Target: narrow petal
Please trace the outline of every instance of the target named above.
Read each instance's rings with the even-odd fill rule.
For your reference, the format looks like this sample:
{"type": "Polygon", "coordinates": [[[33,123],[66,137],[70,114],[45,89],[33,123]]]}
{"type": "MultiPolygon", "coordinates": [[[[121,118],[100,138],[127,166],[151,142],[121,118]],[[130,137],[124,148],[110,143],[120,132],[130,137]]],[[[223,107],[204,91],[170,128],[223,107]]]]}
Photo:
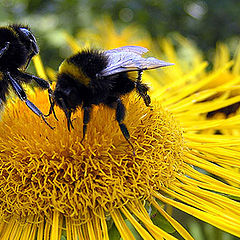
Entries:
{"type": "Polygon", "coordinates": [[[108,229],[105,217],[104,210],[101,208],[98,209],[98,214],[100,218],[102,231],[103,239],[104,240],[109,240],[108,231],[108,229]]]}
{"type": "Polygon", "coordinates": [[[53,213],[53,220],[51,232],[51,238],[49,239],[54,240],[58,240],[59,238],[59,219],[60,219],[59,215],[59,211],[55,210],[53,213]]]}
{"type": "Polygon", "coordinates": [[[141,203],[136,206],[129,204],[127,205],[128,209],[141,221],[148,230],[155,238],[156,239],[161,239],[176,240],[176,238],[167,233],[163,230],[155,225],[153,223],[148,215],[148,214],[145,208],[143,207],[141,203]]]}
{"type": "Polygon", "coordinates": [[[121,211],[127,218],[135,228],[140,235],[141,235],[144,240],[154,240],[150,234],[139,224],[129,212],[126,207],[123,206],[121,209],[121,211]]]}
{"type": "Polygon", "coordinates": [[[127,226],[121,215],[121,213],[117,209],[113,211],[112,210],[111,215],[116,226],[120,234],[123,239],[124,240],[135,240],[135,239],[131,232],[127,226]]]}
{"type": "MultiPolygon", "coordinates": [[[[239,220],[235,219],[238,222],[232,222],[233,219],[226,218],[221,216],[215,215],[210,214],[207,212],[202,211],[196,208],[191,207],[187,205],[165,197],[160,194],[156,192],[154,196],[159,199],[159,200],[169,204],[187,213],[192,215],[221,229],[239,237],[240,235],[239,220]]],[[[185,199],[185,203],[189,202],[187,201],[189,200],[185,199]]]]}
{"type": "Polygon", "coordinates": [[[187,230],[182,227],[181,224],[180,224],[168,214],[162,209],[156,201],[157,200],[151,199],[151,201],[150,201],[153,205],[159,212],[162,215],[166,218],[169,222],[183,238],[187,240],[193,240],[192,236],[187,232],[187,230]]]}

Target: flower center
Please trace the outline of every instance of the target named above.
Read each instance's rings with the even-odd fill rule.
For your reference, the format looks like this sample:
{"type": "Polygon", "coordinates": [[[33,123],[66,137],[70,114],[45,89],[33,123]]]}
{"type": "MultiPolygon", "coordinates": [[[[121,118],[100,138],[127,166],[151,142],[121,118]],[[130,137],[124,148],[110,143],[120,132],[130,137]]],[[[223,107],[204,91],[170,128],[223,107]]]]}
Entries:
{"type": "MultiPolygon", "coordinates": [[[[135,148],[136,153],[134,157],[131,148],[122,135],[115,119],[114,110],[103,106],[95,106],[88,128],[86,138],[81,145],[80,141],[82,136],[82,113],[79,109],[73,116],[74,129],[70,132],[67,130],[65,117],[61,110],[57,108],[56,113],[59,119],[58,123],[52,116],[48,121],[57,128],[53,130],[50,129],[21,102],[17,101],[12,105],[8,106],[4,113],[0,122],[0,216],[6,218],[10,215],[51,214],[53,210],[57,209],[64,214],[81,219],[86,219],[90,208],[93,212],[97,207],[102,207],[107,211],[119,207],[130,200],[139,199],[146,199],[151,196],[151,192],[169,184],[174,181],[176,174],[182,173],[182,156],[185,150],[184,142],[180,128],[170,113],[166,111],[157,103],[153,102],[153,109],[146,107],[142,101],[130,96],[124,100],[127,110],[125,123],[131,135],[131,141],[135,148]]],[[[38,92],[32,100],[42,111],[47,112],[48,105],[46,93],[38,92]]]]}

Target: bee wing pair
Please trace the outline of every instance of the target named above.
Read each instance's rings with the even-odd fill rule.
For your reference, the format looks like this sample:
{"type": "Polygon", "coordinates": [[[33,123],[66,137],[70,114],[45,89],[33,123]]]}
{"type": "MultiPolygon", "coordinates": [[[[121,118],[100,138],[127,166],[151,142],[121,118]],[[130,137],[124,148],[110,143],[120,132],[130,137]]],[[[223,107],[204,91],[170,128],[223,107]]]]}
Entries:
{"type": "Polygon", "coordinates": [[[164,61],[156,59],[157,58],[152,57],[144,58],[140,56],[148,51],[148,49],[138,46],[123,46],[125,47],[121,47],[114,49],[106,51],[104,53],[108,58],[108,63],[107,67],[97,76],[103,77],[113,75],[121,72],[138,71],[146,70],[151,69],[163,67],[173,65],[172,63],[168,63],[164,61]]]}

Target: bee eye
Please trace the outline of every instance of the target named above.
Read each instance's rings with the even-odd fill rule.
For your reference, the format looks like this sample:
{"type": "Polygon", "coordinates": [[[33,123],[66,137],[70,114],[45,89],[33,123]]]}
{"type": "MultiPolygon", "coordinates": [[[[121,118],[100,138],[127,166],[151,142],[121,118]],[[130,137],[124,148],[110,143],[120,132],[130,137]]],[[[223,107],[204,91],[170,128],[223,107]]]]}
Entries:
{"type": "Polygon", "coordinates": [[[38,48],[36,39],[32,33],[28,29],[24,28],[19,28],[21,32],[23,32],[25,36],[29,39],[31,45],[30,45],[32,50],[34,54],[38,54],[39,53],[39,49],[38,48]]]}
{"type": "Polygon", "coordinates": [[[28,38],[34,42],[36,42],[36,38],[34,36],[28,29],[24,28],[20,28],[20,29],[28,38]]]}

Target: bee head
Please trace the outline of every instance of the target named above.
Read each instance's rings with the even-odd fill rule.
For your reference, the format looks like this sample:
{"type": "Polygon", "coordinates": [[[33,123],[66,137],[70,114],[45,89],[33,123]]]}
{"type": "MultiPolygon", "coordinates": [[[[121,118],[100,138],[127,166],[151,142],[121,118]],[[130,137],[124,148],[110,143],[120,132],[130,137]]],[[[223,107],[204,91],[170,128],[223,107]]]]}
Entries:
{"type": "Polygon", "coordinates": [[[28,26],[20,25],[14,25],[16,24],[12,25],[9,27],[13,28],[18,35],[19,36],[19,40],[24,44],[29,53],[35,55],[39,53],[39,50],[36,39],[32,32],[30,30],[28,26]]]}
{"type": "Polygon", "coordinates": [[[22,25],[18,25],[14,24],[10,26],[17,34],[20,42],[23,44],[26,50],[28,56],[27,59],[25,67],[25,69],[27,68],[33,56],[37,55],[39,52],[39,47],[38,47],[36,39],[32,32],[30,31],[29,27],[22,25]]]}
{"type": "Polygon", "coordinates": [[[60,89],[56,88],[54,92],[54,99],[57,105],[64,110],[65,109],[72,110],[70,111],[75,111],[78,105],[82,104],[78,101],[80,101],[79,95],[78,97],[77,94],[74,88],[62,89],[60,89]]]}
{"type": "Polygon", "coordinates": [[[53,113],[56,119],[57,120],[58,120],[55,113],[54,108],[55,104],[59,106],[63,111],[65,114],[67,121],[68,130],[70,131],[71,127],[74,128],[71,119],[71,115],[74,110],[69,104],[70,103],[69,100],[63,92],[56,90],[55,90],[53,94],[53,102],[49,101],[51,102],[51,105],[48,116],[53,113]]]}

